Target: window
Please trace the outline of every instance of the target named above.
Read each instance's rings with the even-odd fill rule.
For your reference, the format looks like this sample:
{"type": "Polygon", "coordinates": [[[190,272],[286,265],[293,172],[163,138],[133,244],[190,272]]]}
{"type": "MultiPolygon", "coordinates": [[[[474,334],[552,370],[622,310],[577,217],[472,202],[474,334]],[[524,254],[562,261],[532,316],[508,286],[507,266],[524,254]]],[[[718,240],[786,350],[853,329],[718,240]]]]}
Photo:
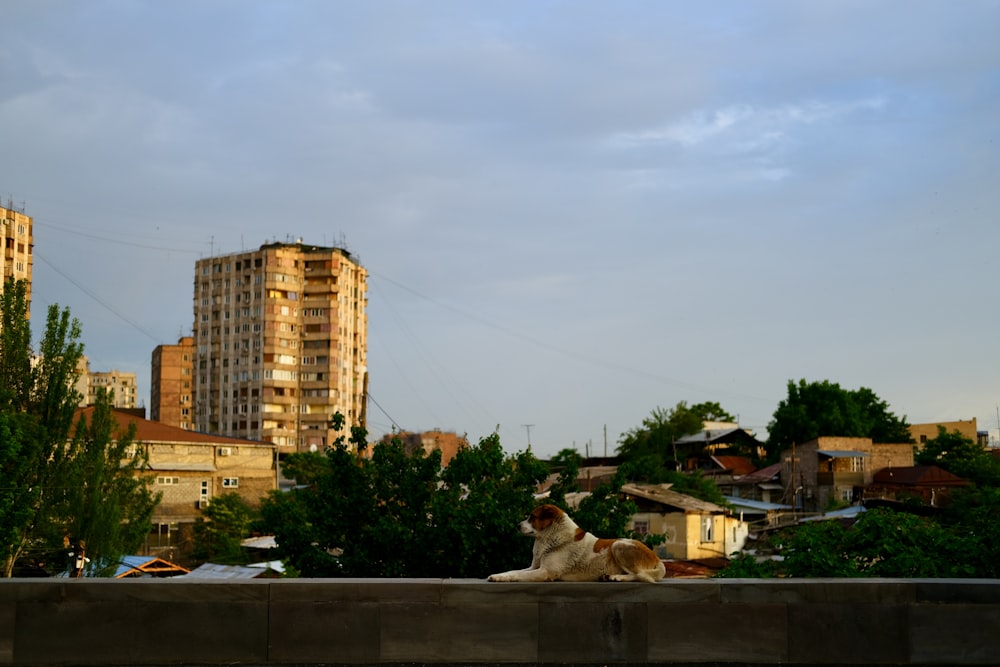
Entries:
{"type": "Polygon", "coordinates": [[[160,476],[156,478],[156,483],[160,485],[179,485],[179,477],[174,477],[160,476]]]}
{"type": "Polygon", "coordinates": [[[712,516],[706,516],[702,518],[701,533],[701,542],[713,542],[713,532],[714,520],[712,516]]]}
{"type": "Polygon", "coordinates": [[[234,477],[230,478],[223,478],[222,483],[223,488],[238,488],[239,484],[238,482],[238,478],[234,477]]]}
{"type": "Polygon", "coordinates": [[[649,534],[649,522],[645,520],[634,520],[632,530],[639,534],[645,535],[649,534]]]}

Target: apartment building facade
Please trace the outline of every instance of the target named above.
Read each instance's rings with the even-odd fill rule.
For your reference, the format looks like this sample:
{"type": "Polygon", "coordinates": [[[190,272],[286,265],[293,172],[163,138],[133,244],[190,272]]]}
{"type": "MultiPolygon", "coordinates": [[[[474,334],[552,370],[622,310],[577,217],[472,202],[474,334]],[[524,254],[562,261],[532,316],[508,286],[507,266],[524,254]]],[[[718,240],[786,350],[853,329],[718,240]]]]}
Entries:
{"type": "Polygon", "coordinates": [[[16,209],[12,201],[8,201],[6,206],[0,205],[0,233],[3,245],[2,280],[0,284],[0,293],[3,293],[4,285],[8,279],[23,280],[27,282],[27,290],[26,295],[29,305],[31,301],[31,292],[33,257],[33,219],[21,210],[16,209]]]}
{"type": "Polygon", "coordinates": [[[103,391],[111,393],[112,397],[112,408],[132,410],[137,408],[137,377],[135,372],[125,372],[117,370],[105,371],[91,371],[89,359],[83,355],[77,363],[77,379],[74,387],[80,396],[79,407],[95,405],[98,392],[103,391]]]}
{"type": "Polygon", "coordinates": [[[194,368],[195,348],[193,335],[179,338],[177,345],[159,345],[153,351],[151,361],[150,416],[151,420],[179,428],[190,430],[194,428],[194,368]]]}
{"type": "Polygon", "coordinates": [[[194,285],[195,346],[194,367],[194,428],[199,431],[275,444],[281,453],[322,449],[353,426],[364,425],[367,372],[367,271],[346,249],[297,243],[269,243],[255,250],[197,260],[194,285]],[[333,430],[333,415],[339,411],[346,418],[343,432],[333,430]]]}

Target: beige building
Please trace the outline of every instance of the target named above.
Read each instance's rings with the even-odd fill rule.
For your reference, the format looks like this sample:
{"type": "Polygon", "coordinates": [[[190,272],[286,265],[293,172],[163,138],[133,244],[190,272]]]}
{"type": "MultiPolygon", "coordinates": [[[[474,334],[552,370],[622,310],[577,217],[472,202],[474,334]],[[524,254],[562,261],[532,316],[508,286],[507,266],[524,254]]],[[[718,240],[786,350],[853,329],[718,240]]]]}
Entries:
{"type": "Polygon", "coordinates": [[[198,260],[194,284],[195,346],[194,371],[195,430],[272,443],[282,452],[321,449],[365,422],[367,367],[367,271],[345,249],[296,243],[268,243],[256,250],[198,260]],[[332,416],[339,411],[346,419],[344,431],[333,430],[332,416]]]}
{"type": "Polygon", "coordinates": [[[75,386],[81,397],[79,405],[83,407],[94,405],[98,392],[102,390],[112,392],[112,407],[120,409],[137,409],[137,381],[135,372],[125,372],[114,370],[104,372],[91,370],[89,360],[86,356],[82,356],[78,362],[77,371],[77,380],[75,386]]]}
{"type": "MultiPolygon", "coordinates": [[[[268,492],[277,488],[278,479],[276,447],[263,443],[193,432],[138,417],[133,413],[115,410],[114,415],[120,431],[135,425],[134,447],[143,447],[148,458],[148,474],[153,478],[152,491],[162,496],[152,518],[153,530],[148,547],[149,553],[162,553],[184,547],[183,542],[190,538],[190,527],[215,496],[230,492],[236,493],[252,506],[257,507],[268,492]]],[[[90,419],[93,408],[83,408],[77,413],[90,419]]]]}
{"type": "Polygon", "coordinates": [[[27,300],[30,306],[33,258],[33,219],[14,207],[13,201],[9,201],[6,206],[0,206],[0,236],[3,240],[3,274],[0,283],[0,293],[3,293],[4,285],[8,279],[23,280],[27,283],[27,300]]]}
{"type": "Polygon", "coordinates": [[[665,542],[659,549],[661,558],[687,560],[729,557],[732,553],[744,549],[750,525],[729,514],[725,508],[669,489],[669,485],[627,484],[621,488],[622,495],[636,504],[639,511],[632,516],[632,530],[644,534],[659,534],[665,536],[665,542]]]}
{"type": "Polygon", "coordinates": [[[177,345],[160,345],[153,350],[151,362],[150,418],[154,421],[189,430],[194,429],[194,382],[193,378],[194,360],[194,337],[188,336],[179,338],[177,345]]]}
{"type": "Polygon", "coordinates": [[[971,420],[959,420],[947,422],[939,422],[918,424],[914,424],[909,427],[911,438],[920,445],[931,439],[937,438],[939,434],[939,427],[944,427],[947,434],[951,434],[957,431],[964,437],[974,442],[979,442],[980,438],[977,429],[977,420],[974,416],[971,420]]]}
{"type": "Polygon", "coordinates": [[[914,460],[914,445],[910,443],[873,443],[870,438],[841,437],[821,437],[781,452],[781,479],[786,489],[783,502],[803,511],[824,511],[834,503],[851,503],[860,498],[860,489],[872,483],[874,473],[885,468],[913,466],[914,460]]]}

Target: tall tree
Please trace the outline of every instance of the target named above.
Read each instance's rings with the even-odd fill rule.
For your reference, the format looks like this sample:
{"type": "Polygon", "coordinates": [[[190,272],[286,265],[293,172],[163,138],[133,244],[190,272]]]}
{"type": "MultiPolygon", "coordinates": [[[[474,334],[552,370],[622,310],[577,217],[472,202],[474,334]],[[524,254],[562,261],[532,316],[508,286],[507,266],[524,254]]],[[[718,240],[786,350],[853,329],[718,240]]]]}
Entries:
{"type": "Polygon", "coordinates": [[[84,419],[73,429],[74,414],[81,397],[74,387],[83,347],[79,341],[81,330],[79,322],[55,305],[49,307],[44,331],[35,356],[30,348],[31,334],[25,283],[8,280],[0,302],[0,367],[5,377],[0,392],[0,536],[0,556],[4,576],[11,576],[19,559],[25,556],[53,572],[65,557],[64,539],[70,538],[85,545],[93,568],[113,565],[120,556],[137,548],[150,529],[150,517],[156,500],[148,490],[148,480],[140,474],[144,461],[142,450],[132,447],[133,430],[119,433],[112,417],[110,396],[100,395],[89,424],[84,419]]]}
{"type": "Polygon", "coordinates": [[[113,415],[111,393],[99,391],[89,420],[81,415],[68,450],[66,472],[62,480],[62,517],[52,516],[54,527],[86,546],[86,554],[91,559],[90,572],[102,577],[113,572],[123,556],[135,553],[151,530],[151,517],[161,495],[151,493],[146,450],[134,443],[135,427],[132,423],[122,431],[113,415]]]}
{"type": "Polygon", "coordinates": [[[788,397],[780,402],[768,427],[767,459],[773,463],[782,451],[793,444],[806,442],[822,436],[855,437],[867,437],[876,442],[889,443],[911,442],[906,420],[893,414],[886,403],[871,390],[863,387],[857,390],[846,390],[828,380],[807,383],[803,378],[798,384],[788,381],[788,397]]]}
{"type": "Polygon", "coordinates": [[[0,497],[0,559],[4,576],[11,577],[16,562],[29,547],[44,549],[37,534],[46,528],[61,499],[58,493],[70,462],[67,448],[74,412],[80,397],[74,389],[77,365],[82,353],[79,322],[70,316],[69,310],[53,305],[47,311],[46,326],[36,358],[32,351],[26,282],[8,280],[0,297],[0,370],[3,374],[3,383],[0,389],[0,471],[4,482],[0,497]]]}

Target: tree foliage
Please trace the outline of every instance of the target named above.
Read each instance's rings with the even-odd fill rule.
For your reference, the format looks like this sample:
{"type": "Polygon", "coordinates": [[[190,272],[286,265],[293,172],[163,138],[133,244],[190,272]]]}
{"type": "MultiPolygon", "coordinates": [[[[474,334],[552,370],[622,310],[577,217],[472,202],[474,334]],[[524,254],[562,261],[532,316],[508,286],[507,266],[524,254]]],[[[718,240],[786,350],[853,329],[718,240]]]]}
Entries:
{"type": "MultiPolygon", "coordinates": [[[[419,449],[409,455],[399,440],[376,443],[370,458],[358,458],[342,440],[325,452],[289,455],[284,465],[285,474],[302,483],[288,493],[271,493],[262,506],[263,527],[274,532],[285,566],[305,577],[484,577],[492,573],[526,566],[531,560],[532,541],[521,534],[517,526],[538,502],[533,497],[538,484],[549,475],[549,467],[527,451],[509,455],[503,451],[498,435],[493,434],[462,450],[442,469],[440,452],[425,453],[419,449]]],[[[623,535],[634,508],[618,499],[623,478],[591,495],[574,513],[583,527],[601,536],[623,535]]],[[[555,485],[551,501],[562,504],[576,477],[574,472],[555,485]]],[[[558,463],[565,470],[578,469],[579,458],[566,451],[558,463]]],[[[356,443],[360,434],[353,433],[352,444],[356,443]]]]}
{"type": "Polygon", "coordinates": [[[857,390],[846,390],[828,380],[807,383],[803,378],[798,384],[788,381],[788,396],[780,402],[768,427],[767,458],[770,463],[776,461],[781,451],[795,444],[800,444],[822,436],[855,437],[866,437],[880,443],[898,443],[911,442],[907,421],[893,414],[886,403],[871,390],[863,387],[857,390]]]}
{"type": "Polygon", "coordinates": [[[876,577],[899,578],[997,578],[1000,574],[1000,489],[972,489],[955,493],[953,502],[945,512],[934,516],[921,516],[904,511],[878,508],[863,512],[853,524],[847,525],[835,520],[810,522],[782,530],[772,540],[783,560],[759,562],[748,554],[736,559],[719,575],[725,577],[876,577]]]}
{"type": "Polygon", "coordinates": [[[231,492],[215,497],[194,524],[194,548],[191,556],[198,560],[229,565],[244,565],[251,561],[246,549],[242,547],[242,540],[249,535],[258,513],[237,493],[231,492]]]}
{"type": "Polygon", "coordinates": [[[735,421],[734,417],[727,412],[717,402],[704,402],[690,406],[683,400],[668,411],[657,406],[640,426],[623,433],[619,443],[618,452],[628,467],[631,480],[663,483],[666,471],[679,471],[683,462],[694,452],[691,446],[679,446],[676,442],[679,438],[702,431],[704,421],[735,421]]]}
{"type": "Polygon", "coordinates": [[[81,420],[74,429],[73,418],[81,397],[74,389],[78,364],[83,352],[80,323],[56,305],[48,307],[45,329],[36,354],[32,351],[25,282],[8,280],[0,297],[0,369],[5,374],[0,393],[0,556],[4,576],[12,576],[20,559],[52,573],[62,568],[66,557],[66,542],[85,545],[93,568],[110,567],[120,556],[138,547],[150,528],[150,516],[156,500],[149,492],[146,478],[137,473],[145,463],[140,449],[131,450],[133,432],[117,433],[107,394],[99,397],[89,423],[81,420]]]}

